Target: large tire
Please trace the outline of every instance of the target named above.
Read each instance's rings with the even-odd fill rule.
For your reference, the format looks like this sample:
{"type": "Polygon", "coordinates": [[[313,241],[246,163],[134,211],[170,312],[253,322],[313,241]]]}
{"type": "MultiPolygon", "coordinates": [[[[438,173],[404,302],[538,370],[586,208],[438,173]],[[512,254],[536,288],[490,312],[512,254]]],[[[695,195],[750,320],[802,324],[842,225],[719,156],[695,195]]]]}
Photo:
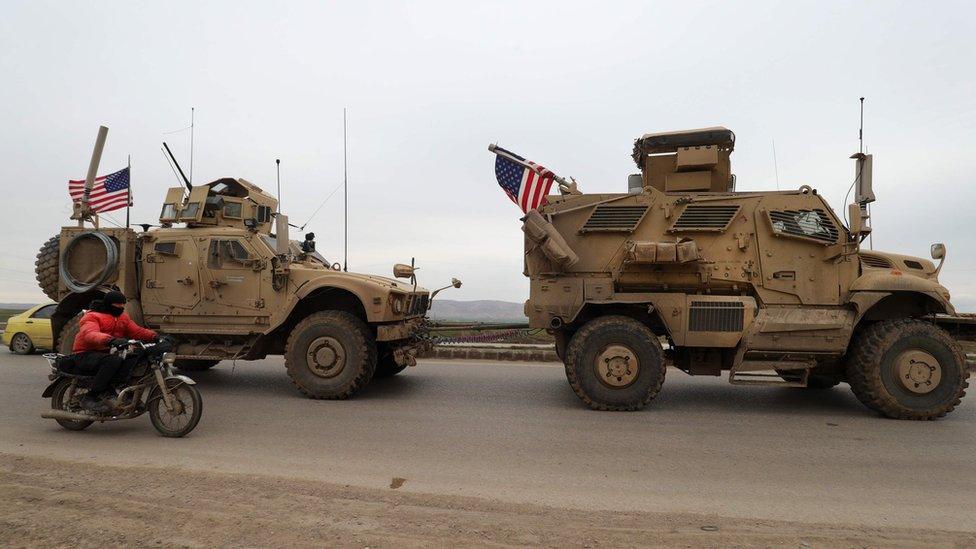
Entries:
{"type": "Polygon", "coordinates": [[[21,332],[14,334],[10,341],[9,350],[14,353],[20,355],[28,355],[34,352],[35,347],[29,336],[26,334],[21,332]]]}
{"type": "Polygon", "coordinates": [[[219,360],[205,359],[177,359],[174,364],[175,367],[180,370],[186,372],[195,372],[204,371],[212,368],[220,362],[219,360]]]}
{"type": "Polygon", "coordinates": [[[912,319],[900,319],[881,322],[869,326],[855,336],[848,354],[847,377],[853,391],[859,400],[869,408],[891,418],[918,420],[931,420],[945,416],[959,404],[968,386],[965,358],[958,344],[943,330],[929,323],[912,319]]]}
{"type": "Polygon", "coordinates": [[[193,385],[187,384],[180,380],[174,378],[167,380],[167,387],[180,407],[178,415],[171,415],[165,405],[162,393],[158,386],[154,387],[147,401],[149,416],[153,426],[161,436],[173,438],[183,437],[191,432],[198,424],[202,416],[202,398],[198,389],[193,385]]]}
{"type": "Polygon", "coordinates": [[[48,298],[54,301],[58,301],[59,272],[58,268],[59,264],[59,255],[60,235],[55,235],[47,240],[40,249],[36,257],[35,266],[35,270],[36,278],[41,289],[48,298]]]}
{"type": "Polygon", "coordinates": [[[570,385],[581,400],[593,409],[615,411],[632,411],[642,409],[658,394],[665,378],[666,366],[660,341],[646,326],[631,318],[622,316],[607,316],[590,321],[574,334],[566,351],[565,371],[570,385]]]}
{"type": "MultiPolygon", "coordinates": [[[[52,393],[51,402],[52,409],[57,410],[64,410],[74,412],[83,412],[83,410],[78,402],[79,398],[87,392],[87,388],[77,388],[69,400],[67,397],[67,392],[71,385],[71,379],[65,378],[61,378],[52,393]]],[[[87,420],[78,420],[56,419],[57,423],[66,429],[74,431],[81,431],[93,424],[93,421],[87,420]]]]}
{"type": "Polygon", "coordinates": [[[67,355],[72,353],[75,338],[80,330],[80,325],[81,315],[80,313],[67,321],[63,327],[59,335],[55,346],[58,353],[67,355]]]}
{"type": "Polygon", "coordinates": [[[294,328],[287,342],[285,352],[285,365],[292,382],[302,393],[311,398],[339,400],[349,398],[369,382],[375,374],[377,359],[377,351],[374,339],[365,323],[351,314],[341,311],[324,311],[309,315],[294,328]]]}

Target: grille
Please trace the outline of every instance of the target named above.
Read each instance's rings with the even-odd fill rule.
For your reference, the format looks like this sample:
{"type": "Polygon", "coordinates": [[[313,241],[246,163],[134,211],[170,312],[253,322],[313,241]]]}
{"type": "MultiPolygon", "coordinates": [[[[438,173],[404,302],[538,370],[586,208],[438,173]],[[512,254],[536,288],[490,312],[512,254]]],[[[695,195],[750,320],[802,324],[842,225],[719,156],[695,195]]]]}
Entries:
{"type": "Polygon", "coordinates": [[[888,260],[882,257],[870,255],[865,255],[861,254],[860,258],[863,264],[870,267],[887,269],[893,267],[892,263],[888,260]]]}
{"type": "Polygon", "coordinates": [[[408,311],[408,315],[423,315],[427,313],[429,302],[429,298],[428,294],[422,293],[412,295],[408,311]]]}
{"type": "Polygon", "coordinates": [[[619,206],[601,205],[596,207],[579,232],[609,231],[624,232],[632,232],[643,218],[647,211],[647,206],[619,206]]]}
{"type": "Polygon", "coordinates": [[[732,301],[727,302],[711,301],[692,301],[689,313],[689,331],[696,332],[741,332],[743,328],[744,316],[744,306],[742,302],[732,301]]]}
{"type": "Polygon", "coordinates": [[[670,228],[668,232],[703,231],[724,231],[732,220],[739,210],[739,206],[735,205],[688,205],[670,228]]]}

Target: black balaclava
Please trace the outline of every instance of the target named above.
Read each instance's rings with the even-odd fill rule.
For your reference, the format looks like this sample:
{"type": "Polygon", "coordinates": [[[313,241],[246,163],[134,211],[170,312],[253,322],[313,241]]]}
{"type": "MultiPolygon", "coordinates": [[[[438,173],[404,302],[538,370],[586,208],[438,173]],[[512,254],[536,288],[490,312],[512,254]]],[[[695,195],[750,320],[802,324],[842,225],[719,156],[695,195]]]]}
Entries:
{"type": "Polygon", "coordinates": [[[126,297],[121,292],[115,291],[110,291],[101,300],[93,302],[92,309],[98,312],[106,313],[116,317],[121,315],[124,309],[113,306],[115,304],[126,304],[126,297]]]}

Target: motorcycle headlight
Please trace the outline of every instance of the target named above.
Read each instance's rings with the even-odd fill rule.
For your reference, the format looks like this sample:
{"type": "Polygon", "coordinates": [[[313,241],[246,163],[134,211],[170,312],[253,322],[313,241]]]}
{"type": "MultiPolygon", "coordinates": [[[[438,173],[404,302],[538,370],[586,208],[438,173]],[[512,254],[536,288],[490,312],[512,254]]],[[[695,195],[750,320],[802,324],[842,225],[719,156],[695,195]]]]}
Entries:
{"type": "Polygon", "coordinates": [[[164,364],[173,365],[176,359],[176,354],[172,352],[167,352],[162,355],[162,361],[164,364]]]}

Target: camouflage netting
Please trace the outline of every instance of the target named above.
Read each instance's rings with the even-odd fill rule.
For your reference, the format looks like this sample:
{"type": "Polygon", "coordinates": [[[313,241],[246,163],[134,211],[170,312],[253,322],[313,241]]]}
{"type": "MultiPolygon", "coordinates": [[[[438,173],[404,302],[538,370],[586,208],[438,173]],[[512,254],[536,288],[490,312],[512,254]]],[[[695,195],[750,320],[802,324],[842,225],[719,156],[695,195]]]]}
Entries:
{"type": "Polygon", "coordinates": [[[58,285],[59,275],[58,271],[59,255],[59,245],[60,239],[59,235],[55,235],[47,240],[40,249],[36,257],[35,266],[36,278],[43,293],[52,300],[58,301],[58,285]]]}

